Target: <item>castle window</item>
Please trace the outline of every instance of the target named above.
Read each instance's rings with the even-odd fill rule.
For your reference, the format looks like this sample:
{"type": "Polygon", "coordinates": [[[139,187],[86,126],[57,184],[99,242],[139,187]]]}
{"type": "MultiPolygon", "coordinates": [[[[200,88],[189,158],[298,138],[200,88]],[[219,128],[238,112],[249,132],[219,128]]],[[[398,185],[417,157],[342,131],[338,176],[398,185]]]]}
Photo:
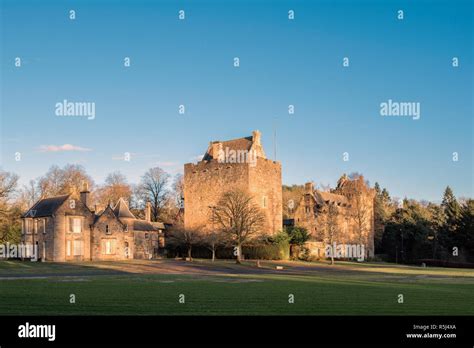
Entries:
{"type": "Polygon", "coordinates": [[[267,197],[265,196],[263,196],[263,200],[262,205],[263,203],[263,208],[267,208],[267,197]]]}
{"type": "Polygon", "coordinates": [[[149,234],[147,233],[145,233],[145,239],[148,239],[149,238],[149,234]]]}
{"type": "Polygon", "coordinates": [[[109,225],[106,225],[106,234],[110,234],[110,232],[109,225]]]}
{"type": "Polygon", "coordinates": [[[128,225],[129,224],[125,225],[124,231],[127,232],[128,232],[128,225]]]}

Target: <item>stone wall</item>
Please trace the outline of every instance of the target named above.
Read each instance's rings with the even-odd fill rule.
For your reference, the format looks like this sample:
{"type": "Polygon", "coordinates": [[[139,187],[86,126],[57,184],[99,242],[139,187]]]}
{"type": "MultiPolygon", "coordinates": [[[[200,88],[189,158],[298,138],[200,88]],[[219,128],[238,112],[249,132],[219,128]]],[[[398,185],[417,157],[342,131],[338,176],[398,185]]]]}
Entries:
{"type": "MultiPolygon", "coordinates": [[[[374,200],[375,194],[374,190],[369,188],[360,180],[353,180],[346,185],[331,192],[346,197],[348,202],[348,206],[337,206],[337,231],[336,238],[338,244],[364,244],[366,253],[366,257],[374,257],[374,200]]],[[[319,243],[328,243],[326,230],[327,222],[327,206],[317,208],[314,201],[309,194],[305,193],[302,197],[295,211],[294,216],[295,225],[306,228],[310,234],[310,242],[306,246],[315,250],[310,250],[312,255],[322,254],[319,243]]]]}
{"type": "Polygon", "coordinates": [[[212,211],[210,207],[216,206],[223,194],[231,190],[239,189],[249,193],[254,197],[254,202],[264,211],[266,218],[264,233],[274,233],[282,229],[282,205],[281,164],[262,158],[258,158],[256,165],[248,163],[220,163],[216,160],[202,161],[196,164],[185,164],[184,173],[184,216],[185,228],[192,229],[201,229],[206,232],[212,229],[210,221],[212,211]],[[264,196],[266,201],[266,208],[263,207],[264,196]]]}
{"type": "Polygon", "coordinates": [[[214,160],[212,161],[202,161],[197,164],[185,164],[184,173],[184,202],[185,206],[184,213],[184,218],[185,228],[190,229],[195,229],[210,230],[212,227],[209,221],[212,213],[210,206],[216,206],[223,193],[233,189],[240,189],[248,192],[249,184],[249,165],[245,163],[220,163],[214,160]]]}
{"type": "Polygon", "coordinates": [[[110,209],[102,214],[96,222],[93,231],[92,254],[92,260],[124,260],[128,258],[131,259],[133,258],[133,231],[126,231],[124,224],[117,220],[110,209]],[[105,254],[104,245],[104,241],[114,241],[114,247],[111,254],[105,254]],[[128,243],[128,257],[125,251],[128,243]]]}
{"type": "Polygon", "coordinates": [[[259,207],[262,209],[266,217],[266,223],[263,231],[267,234],[274,234],[282,229],[282,192],[281,169],[281,164],[277,162],[268,159],[258,158],[256,166],[249,166],[249,189],[259,207]],[[266,202],[266,208],[264,205],[264,199],[266,202]]]}
{"type": "Polygon", "coordinates": [[[24,226],[22,226],[22,231],[22,235],[21,242],[24,244],[34,244],[38,245],[38,259],[52,261],[54,256],[54,226],[53,221],[51,217],[43,217],[39,218],[29,218],[23,219],[23,224],[25,224],[27,220],[31,221],[33,227],[36,222],[38,228],[35,234],[34,230],[30,233],[23,233],[26,232],[24,226]],[[43,220],[45,225],[45,233],[43,233],[42,227],[40,227],[42,223],[43,220]]]}

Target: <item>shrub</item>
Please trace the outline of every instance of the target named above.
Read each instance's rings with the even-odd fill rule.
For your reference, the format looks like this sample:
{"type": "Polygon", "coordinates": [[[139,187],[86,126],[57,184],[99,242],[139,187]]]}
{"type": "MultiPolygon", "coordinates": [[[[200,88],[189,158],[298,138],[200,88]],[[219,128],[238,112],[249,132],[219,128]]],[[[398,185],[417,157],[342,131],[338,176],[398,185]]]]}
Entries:
{"type": "Polygon", "coordinates": [[[278,243],[264,244],[244,246],[243,249],[244,258],[249,259],[276,260],[289,259],[289,246],[288,242],[280,242],[278,243]]]}
{"type": "Polygon", "coordinates": [[[284,230],[288,236],[290,244],[295,245],[302,246],[308,241],[310,236],[309,235],[306,229],[301,227],[292,226],[290,227],[286,227],[284,230]]]}

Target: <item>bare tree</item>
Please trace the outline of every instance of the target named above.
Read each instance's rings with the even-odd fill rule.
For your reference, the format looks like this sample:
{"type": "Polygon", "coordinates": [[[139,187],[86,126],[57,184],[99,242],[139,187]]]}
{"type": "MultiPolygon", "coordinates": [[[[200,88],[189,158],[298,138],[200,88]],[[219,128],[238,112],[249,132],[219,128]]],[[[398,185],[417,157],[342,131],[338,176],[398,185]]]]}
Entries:
{"type": "Polygon", "coordinates": [[[15,174],[1,170],[0,171],[0,199],[2,200],[6,200],[11,197],[11,196],[14,192],[16,189],[18,181],[18,176],[15,174]]]}
{"type": "Polygon", "coordinates": [[[21,210],[12,200],[16,192],[18,181],[18,176],[12,173],[0,170],[0,242],[3,243],[9,242],[18,243],[20,239],[21,227],[20,218],[21,210]]]}
{"type": "Polygon", "coordinates": [[[8,204],[7,204],[12,197],[16,190],[18,182],[18,176],[12,173],[0,170],[0,213],[3,215],[7,213],[8,209],[8,204]]]}
{"type": "Polygon", "coordinates": [[[41,197],[45,197],[66,194],[78,194],[84,187],[84,183],[88,184],[89,189],[92,189],[94,184],[92,178],[88,175],[83,167],[79,165],[68,164],[62,168],[56,166],[52,166],[45,175],[38,179],[38,187],[41,197]]]}
{"type": "Polygon", "coordinates": [[[123,174],[117,171],[111,173],[107,176],[105,180],[105,184],[98,189],[96,193],[96,199],[101,205],[106,206],[110,200],[115,203],[121,198],[125,199],[129,203],[129,207],[130,206],[132,194],[132,188],[128,183],[126,178],[123,174]]]}
{"type": "Polygon", "coordinates": [[[339,229],[338,220],[339,212],[338,208],[335,204],[329,203],[325,208],[323,212],[324,222],[323,233],[324,231],[324,239],[327,243],[331,249],[331,264],[334,265],[334,255],[336,251],[334,247],[334,243],[336,243],[339,236],[339,229]]]}
{"type": "Polygon", "coordinates": [[[222,237],[220,233],[215,231],[214,231],[206,233],[203,237],[202,241],[204,245],[207,249],[211,251],[212,255],[212,262],[214,262],[216,258],[216,251],[219,246],[223,243],[222,237]]]}
{"type": "Polygon", "coordinates": [[[265,219],[265,217],[258,206],[254,203],[252,198],[247,192],[237,190],[227,192],[223,195],[216,206],[212,215],[211,220],[227,239],[235,243],[237,258],[237,263],[241,263],[242,250],[242,246],[252,238],[257,233],[262,229],[265,219]]]}
{"type": "Polygon", "coordinates": [[[184,183],[183,182],[183,178],[181,174],[177,174],[174,178],[171,186],[171,190],[164,200],[162,206],[161,204],[160,220],[169,222],[175,224],[179,224],[183,222],[184,197],[183,192],[184,183]]]}
{"type": "Polygon", "coordinates": [[[192,251],[193,247],[201,242],[201,234],[199,230],[195,229],[187,229],[182,226],[176,226],[171,230],[169,234],[169,238],[171,239],[171,243],[173,243],[173,239],[178,244],[186,246],[188,258],[192,262],[192,251]]]}
{"type": "Polygon", "coordinates": [[[18,194],[15,200],[18,207],[23,211],[25,211],[31,207],[35,203],[40,199],[40,194],[39,194],[37,182],[34,180],[30,180],[27,185],[23,185],[21,189],[18,192],[18,194]]]}
{"type": "Polygon", "coordinates": [[[359,243],[366,245],[368,237],[370,218],[370,212],[367,206],[364,201],[362,193],[359,192],[354,195],[353,202],[353,212],[351,216],[355,223],[359,243]]]}
{"type": "Polygon", "coordinates": [[[159,167],[155,167],[148,170],[142,177],[139,187],[140,194],[145,202],[149,201],[151,203],[152,213],[152,221],[157,221],[163,207],[166,203],[168,196],[167,183],[168,185],[169,175],[159,167]]]}
{"type": "Polygon", "coordinates": [[[184,179],[182,174],[178,174],[174,177],[173,188],[173,193],[177,208],[179,209],[184,208],[184,179]]]}

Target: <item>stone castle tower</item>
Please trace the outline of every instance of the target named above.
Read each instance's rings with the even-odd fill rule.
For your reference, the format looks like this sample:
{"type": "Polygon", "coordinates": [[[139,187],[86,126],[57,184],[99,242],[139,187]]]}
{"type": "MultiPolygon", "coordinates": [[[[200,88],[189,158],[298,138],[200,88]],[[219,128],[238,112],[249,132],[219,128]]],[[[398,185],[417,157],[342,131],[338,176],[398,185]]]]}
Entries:
{"type": "Polygon", "coordinates": [[[253,131],[252,136],[225,141],[211,141],[202,160],[196,164],[190,163],[184,165],[184,220],[185,228],[207,230],[212,230],[212,225],[210,221],[212,214],[212,208],[216,206],[222,195],[230,190],[239,189],[251,194],[255,202],[262,210],[266,217],[264,233],[273,234],[282,229],[282,191],[281,164],[266,158],[261,142],[261,132],[253,131]]]}

